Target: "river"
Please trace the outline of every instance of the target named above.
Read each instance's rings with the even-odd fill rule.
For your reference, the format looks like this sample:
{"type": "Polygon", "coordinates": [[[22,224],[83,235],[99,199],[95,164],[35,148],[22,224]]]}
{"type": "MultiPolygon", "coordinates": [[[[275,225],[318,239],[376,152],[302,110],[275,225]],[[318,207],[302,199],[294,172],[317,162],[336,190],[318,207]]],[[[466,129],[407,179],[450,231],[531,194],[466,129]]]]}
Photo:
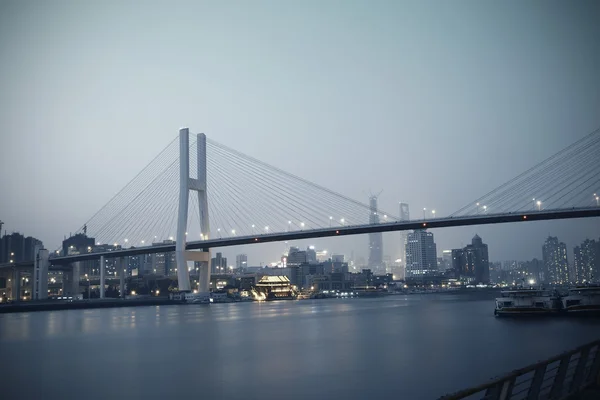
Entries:
{"type": "Polygon", "coordinates": [[[444,394],[484,382],[493,377],[600,338],[600,319],[551,318],[518,320],[494,318],[492,294],[475,294],[440,294],[397,296],[370,299],[316,300],[200,305],[182,305],[21,313],[0,315],[0,391],[2,399],[172,399],[355,399],[379,398],[434,399],[444,394]]]}

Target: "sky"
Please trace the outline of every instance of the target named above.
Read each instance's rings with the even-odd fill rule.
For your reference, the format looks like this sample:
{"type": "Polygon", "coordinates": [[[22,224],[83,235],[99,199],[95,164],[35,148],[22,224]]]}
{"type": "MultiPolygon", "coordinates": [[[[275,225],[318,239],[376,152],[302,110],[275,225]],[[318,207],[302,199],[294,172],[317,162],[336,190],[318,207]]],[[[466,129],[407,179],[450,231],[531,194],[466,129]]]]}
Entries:
{"type": "MultiPolygon", "coordinates": [[[[48,248],[56,248],[64,236],[78,229],[186,126],[230,147],[357,200],[368,202],[368,193],[381,191],[380,208],[398,214],[398,201],[408,202],[414,214],[426,207],[446,216],[600,126],[600,4],[596,1],[563,2],[559,1],[251,1],[0,1],[0,217],[8,231],[19,231],[42,239],[48,248]]],[[[433,230],[439,250],[465,246],[476,232],[489,244],[490,260],[529,259],[541,256],[542,242],[550,234],[566,242],[569,250],[587,237],[600,239],[600,219],[590,219],[433,230]]],[[[367,236],[302,242],[335,252],[367,257],[367,236]]],[[[249,264],[273,261],[285,246],[278,244],[223,250],[232,259],[238,251],[249,254],[249,264]]],[[[384,234],[384,253],[394,259],[400,254],[398,233],[384,234]]]]}

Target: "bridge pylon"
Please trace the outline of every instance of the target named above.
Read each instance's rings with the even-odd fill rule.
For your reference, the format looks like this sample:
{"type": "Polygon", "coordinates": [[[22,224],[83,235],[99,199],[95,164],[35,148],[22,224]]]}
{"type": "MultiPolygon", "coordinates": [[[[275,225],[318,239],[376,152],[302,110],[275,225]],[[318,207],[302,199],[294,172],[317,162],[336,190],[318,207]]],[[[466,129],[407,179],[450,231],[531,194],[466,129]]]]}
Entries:
{"type": "Polygon", "coordinates": [[[179,130],[180,148],[180,184],[176,243],[176,255],[178,286],[180,291],[190,291],[191,288],[187,261],[200,261],[199,274],[199,292],[208,292],[210,279],[210,251],[196,252],[186,250],[189,191],[197,191],[199,210],[201,239],[206,240],[209,236],[209,220],[207,190],[206,135],[202,133],[197,135],[197,178],[191,178],[189,172],[189,128],[183,128],[179,130]]]}

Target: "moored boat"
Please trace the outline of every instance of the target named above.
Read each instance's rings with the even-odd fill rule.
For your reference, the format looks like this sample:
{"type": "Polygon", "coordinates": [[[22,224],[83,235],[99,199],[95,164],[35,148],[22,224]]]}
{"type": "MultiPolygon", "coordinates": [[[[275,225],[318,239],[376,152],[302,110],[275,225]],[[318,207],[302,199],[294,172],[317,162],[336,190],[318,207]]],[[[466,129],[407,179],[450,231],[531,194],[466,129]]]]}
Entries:
{"type": "Polygon", "coordinates": [[[567,296],[563,297],[562,301],[563,309],[569,314],[596,314],[600,315],[600,284],[595,284],[593,285],[579,286],[569,289],[567,296]]]}
{"type": "Polygon", "coordinates": [[[561,308],[560,297],[546,290],[532,289],[519,289],[515,290],[501,291],[501,297],[496,298],[496,305],[494,313],[497,316],[522,316],[545,315],[552,315],[558,313],[561,308]]]}

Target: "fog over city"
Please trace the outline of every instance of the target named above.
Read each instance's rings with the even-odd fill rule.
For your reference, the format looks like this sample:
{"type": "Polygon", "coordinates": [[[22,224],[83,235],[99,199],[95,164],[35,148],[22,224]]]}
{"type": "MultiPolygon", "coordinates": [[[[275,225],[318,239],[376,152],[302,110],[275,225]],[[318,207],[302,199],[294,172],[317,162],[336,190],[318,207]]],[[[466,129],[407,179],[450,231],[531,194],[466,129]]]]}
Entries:
{"type": "MultiPolygon", "coordinates": [[[[380,189],[379,208],[398,216],[399,201],[409,203],[412,217],[421,218],[423,207],[447,216],[600,126],[600,2],[435,2],[435,7],[425,2],[261,1],[232,3],[185,1],[157,3],[141,9],[136,2],[4,1],[0,2],[0,53],[2,57],[0,104],[0,214],[7,232],[18,231],[39,238],[52,250],[87,221],[171,141],[182,126],[277,167],[366,204],[380,189]]],[[[568,253],[585,238],[600,238],[598,218],[433,230],[438,251],[465,246],[477,232],[489,246],[490,260],[540,258],[543,242],[550,234],[567,243],[568,253]]],[[[290,244],[302,247],[313,245],[331,252],[368,258],[367,235],[223,249],[228,258],[246,252],[251,265],[276,261],[290,244]]],[[[400,256],[400,233],[385,233],[383,253],[393,260],[400,256]]]]}

